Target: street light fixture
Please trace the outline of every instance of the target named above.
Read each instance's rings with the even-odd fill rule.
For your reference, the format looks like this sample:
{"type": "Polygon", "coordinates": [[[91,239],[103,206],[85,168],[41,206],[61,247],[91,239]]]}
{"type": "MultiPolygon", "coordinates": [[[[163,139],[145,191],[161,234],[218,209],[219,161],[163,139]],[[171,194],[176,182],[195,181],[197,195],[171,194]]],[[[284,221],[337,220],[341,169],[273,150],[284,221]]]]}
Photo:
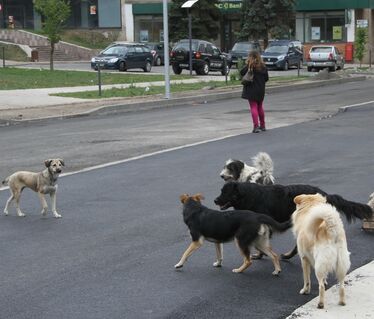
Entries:
{"type": "Polygon", "coordinates": [[[192,22],[190,8],[199,0],[189,0],[185,2],[184,2],[181,7],[183,8],[187,8],[188,12],[188,19],[189,37],[189,63],[190,75],[192,75],[192,22]]]}

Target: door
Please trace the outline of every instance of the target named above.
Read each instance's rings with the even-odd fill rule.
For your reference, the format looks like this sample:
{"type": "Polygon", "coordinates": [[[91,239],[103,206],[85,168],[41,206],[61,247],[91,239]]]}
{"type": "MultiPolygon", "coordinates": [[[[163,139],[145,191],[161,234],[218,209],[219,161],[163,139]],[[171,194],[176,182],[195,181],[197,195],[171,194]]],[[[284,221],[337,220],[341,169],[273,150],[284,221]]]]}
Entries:
{"type": "Polygon", "coordinates": [[[135,48],[131,46],[132,47],[128,47],[128,51],[126,57],[126,62],[127,68],[132,68],[136,67],[136,63],[135,48]]]}

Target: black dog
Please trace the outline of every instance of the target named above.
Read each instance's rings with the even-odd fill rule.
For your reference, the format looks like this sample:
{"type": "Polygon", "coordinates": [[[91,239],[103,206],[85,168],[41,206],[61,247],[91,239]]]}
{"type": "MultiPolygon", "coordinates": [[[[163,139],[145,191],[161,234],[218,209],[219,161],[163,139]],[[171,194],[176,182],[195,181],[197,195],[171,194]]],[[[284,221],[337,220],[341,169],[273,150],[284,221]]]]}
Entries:
{"type": "Polygon", "coordinates": [[[268,256],[272,259],[275,269],[272,275],[278,275],[281,270],[278,257],[272,250],[270,246],[270,238],[272,231],[283,232],[292,226],[291,222],[279,223],[268,216],[263,214],[258,214],[247,210],[245,211],[236,210],[223,212],[207,208],[200,203],[203,197],[200,193],[192,196],[185,194],[180,196],[180,199],[183,204],[183,218],[190,231],[192,242],[182,256],[180,260],[175,266],[175,268],[182,268],[188,257],[197,249],[200,248],[204,239],[216,243],[217,260],[213,265],[217,267],[221,266],[222,258],[221,243],[227,242],[235,239],[239,249],[244,258],[243,264],[232,272],[241,273],[251,265],[250,250],[251,245],[268,256]]]}
{"type": "MultiPolygon", "coordinates": [[[[338,195],[330,195],[318,188],[310,185],[290,185],[286,186],[280,185],[260,185],[253,183],[228,182],[223,187],[220,194],[214,201],[216,205],[220,206],[221,211],[230,207],[241,210],[250,210],[259,213],[269,215],[278,222],[282,223],[290,220],[291,216],[296,208],[295,204],[293,200],[295,196],[303,194],[314,194],[319,193],[327,198],[327,202],[335,207],[339,212],[344,214],[350,223],[356,218],[363,219],[371,217],[373,213],[372,209],[368,205],[346,200],[338,195]]],[[[282,259],[288,259],[297,254],[297,246],[292,251],[286,254],[282,255],[282,259]]]]}

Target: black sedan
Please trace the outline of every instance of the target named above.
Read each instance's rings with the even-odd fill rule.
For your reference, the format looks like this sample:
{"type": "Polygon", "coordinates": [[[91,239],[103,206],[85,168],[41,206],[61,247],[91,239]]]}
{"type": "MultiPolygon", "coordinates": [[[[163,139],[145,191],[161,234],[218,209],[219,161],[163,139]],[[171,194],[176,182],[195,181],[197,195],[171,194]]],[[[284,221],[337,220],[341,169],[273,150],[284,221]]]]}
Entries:
{"type": "Polygon", "coordinates": [[[97,70],[100,64],[100,69],[117,69],[120,71],[126,71],[132,69],[140,68],[144,70],[144,72],[150,72],[153,64],[153,56],[149,48],[143,44],[129,43],[121,43],[117,42],[112,44],[105,49],[97,56],[91,59],[91,68],[97,70]]]}

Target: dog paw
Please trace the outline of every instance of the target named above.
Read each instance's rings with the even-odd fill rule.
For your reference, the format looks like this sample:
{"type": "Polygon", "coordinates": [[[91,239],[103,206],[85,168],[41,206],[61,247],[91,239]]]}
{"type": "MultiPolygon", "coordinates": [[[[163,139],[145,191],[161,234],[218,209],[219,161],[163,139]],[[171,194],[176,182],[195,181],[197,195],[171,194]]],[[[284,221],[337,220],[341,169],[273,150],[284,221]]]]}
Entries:
{"type": "Polygon", "coordinates": [[[317,308],[319,309],[323,309],[324,307],[324,303],[323,302],[319,302],[317,308]]]}
{"type": "Polygon", "coordinates": [[[177,269],[184,267],[182,266],[184,265],[179,263],[174,266],[176,270],[177,269]]]}
{"type": "Polygon", "coordinates": [[[24,217],[27,216],[23,213],[18,213],[18,217],[24,217]]]}
{"type": "Polygon", "coordinates": [[[262,259],[263,255],[264,254],[258,253],[256,254],[251,255],[251,259],[257,260],[262,259]]]}
{"type": "Polygon", "coordinates": [[[346,302],[344,301],[339,301],[339,305],[344,306],[346,305],[346,302]]]}
{"type": "Polygon", "coordinates": [[[7,216],[8,216],[8,211],[4,210],[4,215],[7,216]]]}
{"type": "Polygon", "coordinates": [[[62,216],[60,214],[56,213],[54,213],[54,217],[57,218],[62,218],[62,216]]]}
{"type": "Polygon", "coordinates": [[[308,289],[304,288],[300,290],[299,294],[306,295],[310,293],[310,291],[308,289]]]}
{"type": "Polygon", "coordinates": [[[242,271],[242,270],[238,268],[239,269],[233,269],[232,272],[235,273],[241,273],[242,271]]]}
{"type": "Polygon", "coordinates": [[[279,275],[281,271],[282,270],[274,270],[272,273],[273,276],[279,276],[279,275]]]}
{"type": "Polygon", "coordinates": [[[213,263],[213,267],[222,267],[222,261],[216,261],[213,263]]]}

